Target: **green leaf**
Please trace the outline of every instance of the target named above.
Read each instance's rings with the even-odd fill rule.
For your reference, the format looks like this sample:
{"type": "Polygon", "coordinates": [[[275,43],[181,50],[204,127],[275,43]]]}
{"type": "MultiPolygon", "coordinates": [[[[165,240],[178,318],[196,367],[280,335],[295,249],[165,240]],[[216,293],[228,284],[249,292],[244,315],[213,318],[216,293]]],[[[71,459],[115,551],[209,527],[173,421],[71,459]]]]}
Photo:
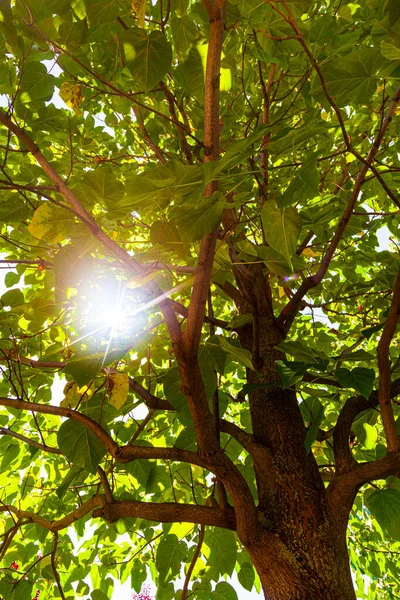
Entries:
{"type": "Polygon", "coordinates": [[[380,49],[382,56],[383,56],[389,60],[393,60],[397,61],[400,60],[400,48],[396,46],[392,43],[386,41],[382,41],[380,45],[380,49]]]}
{"type": "Polygon", "coordinates": [[[369,369],[361,367],[357,367],[351,370],[344,368],[335,369],[334,376],[337,381],[344,387],[353,389],[357,391],[367,399],[368,399],[373,389],[373,385],[375,377],[375,373],[373,369],[369,369]]]}
{"type": "Polygon", "coordinates": [[[284,208],[289,207],[313,198],[318,195],[319,181],[319,173],[317,167],[317,155],[315,154],[309,157],[295,174],[294,178],[290,182],[289,186],[278,201],[279,208],[284,208]]]}
{"type": "Polygon", "coordinates": [[[40,62],[29,61],[25,66],[23,71],[20,92],[18,96],[18,101],[23,104],[29,103],[40,100],[46,101],[50,101],[53,95],[54,89],[54,83],[55,79],[53,75],[48,74],[46,67],[40,62]]]}
{"type": "Polygon", "coordinates": [[[252,564],[248,562],[244,562],[241,566],[237,576],[240,583],[245,590],[251,591],[254,585],[255,575],[254,568],[252,564]]]}
{"type": "Polygon", "coordinates": [[[220,336],[219,338],[219,342],[221,346],[230,357],[244,366],[250,369],[255,370],[252,362],[251,352],[246,349],[241,348],[234,345],[229,342],[227,338],[220,336]]]}
{"type": "Polygon", "coordinates": [[[371,336],[378,331],[379,331],[384,328],[385,323],[382,323],[377,325],[366,328],[361,330],[361,334],[367,339],[370,339],[371,336]]]}
{"type": "Polygon", "coordinates": [[[296,250],[296,245],[299,235],[301,227],[301,219],[296,209],[292,208],[285,208],[281,209],[277,207],[276,203],[272,201],[267,201],[263,206],[261,213],[263,227],[267,243],[277,252],[284,256],[289,265],[291,265],[291,258],[296,250]]]}
{"type": "Polygon", "coordinates": [[[31,581],[22,579],[18,583],[14,588],[13,593],[9,596],[10,600],[25,600],[31,597],[32,591],[33,586],[31,581]]]}
{"type": "Polygon", "coordinates": [[[205,544],[210,548],[210,555],[208,559],[208,563],[218,570],[221,575],[226,574],[231,575],[235,565],[237,554],[237,550],[236,535],[231,531],[215,527],[211,529],[207,529],[204,540],[205,544]]]}
{"type": "Polygon", "coordinates": [[[171,45],[160,31],[153,31],[148,34],[145,30],[137,28],[125,31],[121,37],[121,41],[124,51],[126,63],[131,70],[133,78],[140,88],[146,92],[152,89],[160,82],[170,69],[172,64],[172,52],[171,45]]]}
{"type": "Polygon", "coordinates": [[[4,293],[1,297],[1,301],[4,306],[8,306],[12,308],[23,305],[25,302],[24,293],[19,289],[13,289],[4,293]]]}
{"type": "Polygon", "coordinates": [[[307,454],[311,449],[312,445],[315,441],[317,437],[318,431],[324,419],[324,409],[322,405],[320,405],[318,411],[316,415],[312,420],[310,425],[307,431],[306,438],[304,443],[307,454]]]}
{"type": "MultiPolygon", "coordinates": [[[[335,99],[337,106],[342,107],[349,103],[353,106],[359,104],[369,101],[377,86],[377,73],[383,62],[382,57],[378,49],[365,47],[343,57],[335,57],[322,66],[322,71],[326,85],[330,93],[335,99]]],[[[322,97],[320,93],[317,95],[322,97]]]]}
{"type": "Polygon", "coordinates": [[[276,361],[276,366],[281,378],[284,387],[288,388],[294,385],[301,380],[309,367],[314,365],[298,361],[284,361],[276,361]]]}
{"type": "Polygon", "coordinates": [[[170,21],[171,29],[175,44],[175,47],[178,53],[185,54],[197,36],[197,29],[195,24],[191,18],[187,15],[185,15],[181,18],[174,15],[170,21]]]}
{"type": "Polygon", "coordinates": [[[29,218],[33,212],[31,206],[23,199],[19,197],[14,193],[6,195],[4,201],[0,203],[0,218],[1,222],[10,223],[8,224],[18,223],[25,220],[29,218]]]}
{"type": "Polygon", "coordinates": [[[156,557],[156,566],[158,570],[161,581],[168,581],[178,574],[180,570],[181,563],[185,555],[184,552],[184,545],[178,539],[176,535],[170,534],[164,536],[158,546],[156,557]]]}
{"type": "Polygon", "coordinates": [[[64,497],[67,491],[71,484],[79,478],[79,482],[82,484],[86,475],[82,468],[78,466],[74,466],[69,469],[67,474],[62,481],[58,487],[56,491],[57,496],[60,500],[64,497]]]}
{"type": "Polygon", "coordinates": [[[86,202],[88,198],[91,203],[99,202],[111,210],[110,211],[118,207],[119,202],[121,202],[124,196],[124,185],[116,177],[112,168],[108,166],[98,166],[95,171],[86,173],[79,185],[80,194],[86,194],[86,202]]]}
{"type": "Polygon", "coordinates": [[[178,219],[177,224],[181,237],[185,242],[190,243],[200,240],[217,228],[221,220],[225,204],[225,200],[219,192],[215,192],[210,200],[202,202],[199,207],[188,211],[178,219]]]}
{"type": "Polygon", "coordinates": [[[212,592],[211,597],[212,600],[238,600],[237,594],[235,590],[229,583],[225,582],[221,582],[216,585],[216,589],[212,592]]]}
{"type": "Polygon", "coordinates": [[[63,372],[73,378],[80,387],[85,385],[95,378],[98,373],[106,366],[122,357],[125,353],[124,349],[123,351],[113,351],[105,353],[99,353],[92,355],[84,356],[73,359],[64,367],[63,372]]]}
{"type": "Polygon", "coordinates": [[[293,273],[293,266],[290,260],[288,262],[287,258],[272,248],[265,246],[258,246],[257,249],[258,254],[262,260],[263,260],[270,271],[278,275],[285,276],[289,275],[293,273]]]}
{"type": "Polygon", "coordinates": [[[35,212],[28,227],[30,233],[35,237],[48,243],[57,243],[66,239],[71,231],[71,227],[74,223],[72,214],[67,210],[54,205],[49,202],[45,202],[38,207],[35,212]]]}
{"type": "Polygon", "coordinates": [[[376,427],[369,424],[369,423],[365,422],[364,424],[363,422],[363,427],[365,434],[363,444],[364,445],[366,449],[370,449],[371,450],[375,448],[378,436],[378,433],[376,427]]]}
{"type": "Polygon", "coordinates": [[[382,528],[388,531],[393,538],[400,541],[400,491],[393,488],[388,488],[384,489],[378,490],[375,491],[367,497],[365,502],[374,517],[382,528]]]}
{"type": "Polygon", "coordinates": [[[86,427],[82,424],[71,419],[69,419],[61,425],[57,435],[58,445],[62,453],[73,463],[74,467],[81,467],[95,475],[98,466],[102,459],[106,455],[106,450],[98,438],[86,427]]]}

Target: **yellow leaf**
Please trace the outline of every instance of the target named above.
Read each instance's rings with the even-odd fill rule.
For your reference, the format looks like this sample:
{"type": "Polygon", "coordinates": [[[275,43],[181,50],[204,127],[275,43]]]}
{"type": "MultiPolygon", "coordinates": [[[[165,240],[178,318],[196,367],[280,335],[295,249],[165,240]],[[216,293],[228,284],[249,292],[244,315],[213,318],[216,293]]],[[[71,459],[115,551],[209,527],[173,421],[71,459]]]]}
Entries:
{"type": "Polygon", "coordinates": [[[143,28],[145,24],[146,4],[146,0],[132,0],[132,9],[134,12],[138,20],[139,24],[139,26],[143,28]]]}
{"type": "Polygon", "coordinates": [[[81,93],[81,84],[72,84],[67,82],[63,82],[60,88],[60,96],[62,100],[66,103],[69,108],[73,109],[77,116],[81,116],[82,112],[79,108],[84,99],[81,93]]]}
{"type": "Polygon", "coordinates": [[[83,395],[87,397],[91,396],[93,392],[86,385],[79,388],[75,381],[70,381],[65,385],[64,390],[64,399],[61,401],[60,406],[66,408],[74,408],[78,405],[81,400],[83,395]]]}
{"type": "Polygon", "coordinates": [[[302,253],[305,256],[309,258],[314,258],[320,255],[322,253],[318,252],[314,252],[311,248],[305,248],[302,253]]]}
{"type": "Polygon", "coordinates": [[[281,298],[285,296],[285,291],[283,287],[279,286],[278,287],[278,294],[279,298],[281,298]]]}
{"type": "Polygon", "coordinates": [[[48,243],[57,243],[63,241],[67,237],[73,222],[73,218],[70,212],[52,204],[49,201],[39,206],[34,213],[28,228],[29,232],[36,238],[45,240],[48,243]]]}
{"type": "Polygon", "coordinates": [[[129,379],[127,374],[121,373],[111,373],[109,377],[109,403],[113,405],[118,410],[120,410],[127,400],[129,388],[129,379]]]}

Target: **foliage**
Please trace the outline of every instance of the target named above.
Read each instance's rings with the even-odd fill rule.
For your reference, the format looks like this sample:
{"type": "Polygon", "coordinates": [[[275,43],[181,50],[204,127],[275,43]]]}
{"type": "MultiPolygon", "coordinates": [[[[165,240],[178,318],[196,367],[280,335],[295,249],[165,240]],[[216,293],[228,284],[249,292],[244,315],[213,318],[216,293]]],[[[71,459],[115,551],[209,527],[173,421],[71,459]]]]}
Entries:
{"type": "Polygon", "coordinates": [[[400,52],[400,5],[396,0],[334,1],[289,0],[245,1],[145,0],[0,0],[0,149],[0,249],[5,276],[0,315],[1,549],[0,596],[7,600],[33,597],[111,599],[115,580],[130,581],[137,598],[148,597],[140,588],[149,577],[157,584],[157,600],[184,599],[188,589],[197,600],[234,600],[239,596],[227,579],[235,572],[244,590],[268,590],[269,577],[254,557],[261,541],[269,562],[268,535],[284,535],[286,501],[296,513],[296,537],[307,536],[308,505],[326,506],[333,523],[344,523],[357,598],[395,598],[399,568],[400,530],[399,359],[397,321],[400,313],[398,160],[400,52]],[[298,402],[299,422],[285,411],[295,388],[298,402]],[[320,474],[314,490],[309,475],[316,464],[320,474]],[[386,234],[391,243],[379,246],[386,234]]]}

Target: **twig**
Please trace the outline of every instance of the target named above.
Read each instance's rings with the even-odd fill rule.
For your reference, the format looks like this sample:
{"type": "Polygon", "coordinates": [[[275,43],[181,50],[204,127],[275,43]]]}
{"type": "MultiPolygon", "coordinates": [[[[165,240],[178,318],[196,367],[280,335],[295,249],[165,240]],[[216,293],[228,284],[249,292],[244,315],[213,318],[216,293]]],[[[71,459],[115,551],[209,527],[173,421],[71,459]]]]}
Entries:
{"type": "Polygon", "coordinates": [[[57,551],[58,541],[58,535],[57,530],[54,534],[54,539],[53,546],[51,554],[51,565],[54,576],[59,593],[62,599],[62,600],[66,600],[64,592],[62,586],[59,573],[56,566],[56,560],[55,556],[57,551]]]}
{"type": "Polygon", "coordinates": [[[187,600],[187,595],[189,582],[196,563],[201,551],[201,548],[204,540],[205,530],[204,525],[200,525],[199,528],[198,541],[196,545],[195,551],[186,574],[182,591],[181,600],[187,600]]]}

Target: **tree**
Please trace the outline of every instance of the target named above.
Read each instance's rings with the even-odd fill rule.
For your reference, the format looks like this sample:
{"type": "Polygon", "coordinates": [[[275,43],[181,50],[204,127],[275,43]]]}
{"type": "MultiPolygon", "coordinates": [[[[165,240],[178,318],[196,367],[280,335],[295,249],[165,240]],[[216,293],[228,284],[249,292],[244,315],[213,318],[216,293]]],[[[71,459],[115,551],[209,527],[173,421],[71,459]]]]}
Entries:
{"type": "Polygon", "coordinates": [[[279,0],[255,1],[129,0],[1,0],[0,128],[1,248],[7,290],[1,297],[1,506],[2,517],[0,594],[6,600],[33,597],[111,599],[114,580],[130,578],[137,593],[150,573],[157,586],[157,599],[236,599],[236,590],[224,579],[235,571],[244,589],[261,586],[267,599],[314,599],[395,598],[400,548],[399,336],[400,294],[398,163],[400,48],[400,6],[396,0],[341,1],[279,0]],[[387,248],[380,250],[377,239],[384,226],[392,238],[387,248]],[[55,393],[65,384],[63,399],[55,393]]]}

